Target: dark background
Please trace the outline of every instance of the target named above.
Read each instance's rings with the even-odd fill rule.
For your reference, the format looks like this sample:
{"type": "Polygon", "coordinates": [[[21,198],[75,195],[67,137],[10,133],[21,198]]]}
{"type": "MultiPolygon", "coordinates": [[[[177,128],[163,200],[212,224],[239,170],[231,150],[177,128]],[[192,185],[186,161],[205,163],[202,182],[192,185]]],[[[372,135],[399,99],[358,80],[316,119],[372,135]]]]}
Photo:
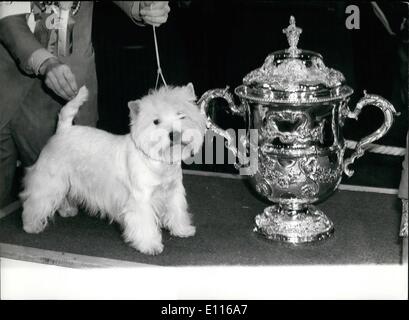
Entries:
{"type": "MultiPolygon", "coordinates": [[[[250,71],[261,66],[266,56],[276,50],[287,48],[288,44],[282,29],[288,26],[290,14],[295,16],[297,25],[303,29],[299,44],[300,48],[316,51],[322,54],[326,65],[341,71],[355,92],[351,100],[351,109],[362,95],[364,90],[381,95],[392,102],[397,110],[402,113],[387,136],[376,143],[404,147],[408,125],[407,91],[408,85],[407,44],[403,41],[408,35],[398,33],[395,37],[389,35],[384,27],[375,15],[369,2],[317,1],[198,1],[170,1],[171,12],[167,23],[157,28],[157,34],[162,68],[168,84],[179,85],[193,82],[198,98],[208,89],[229,86],[233,88],[241,83],[243,77],[250,71]],[[358,5],[360,12],[360,30],[349,30],[344,26],[347,15],[344,10],[348,4],[358,5]]],[[[121,134],[129,132],[127,102],[145,94],[155,85],[156,67],[152,27],[137,27],[115,4],[100,1],[95,4],[93,34],[99,86],[99,127],[110,132],[121,134]]],[[[397,187],[399,183],[402,158],[370,154],[356,161],[356,177],[346,180],[351,183],[378,186],[397,187]]],[[[356,140],[377,129],[383,121],[383,116],[376,108],[368,107],[361,115],[359,123],[349,119],[345,127],[346,138],[356,140]]],[[[398,32],[403,18],[408,16],[408,6],[398,1],[377,2],[385,13],[394,31],[398,32]]],[[[221,112],[216,117],[225,127],[241,128],[241,121],[221,112]]],[[[198,166],[202,170],[236,172],[231,164],[198,166]]]]}

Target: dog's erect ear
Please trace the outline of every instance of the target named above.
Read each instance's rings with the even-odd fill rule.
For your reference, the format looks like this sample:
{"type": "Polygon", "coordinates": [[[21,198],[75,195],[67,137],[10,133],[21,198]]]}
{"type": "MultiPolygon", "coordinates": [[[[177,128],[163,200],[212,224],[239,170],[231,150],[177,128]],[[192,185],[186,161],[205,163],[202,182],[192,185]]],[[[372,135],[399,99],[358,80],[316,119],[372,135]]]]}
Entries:
{"type": "Polygon", "coordinates": [[[130,114],[132,119],[136,118],[140,110],[140,100],[137,100],[133,101],[129,101],[128,103],[128,107],[130,110],[130,114]]]}
{"type": "Polygon", "coordinates": [[[191,82],[189,83],[184,87],[187,89],[189,97],[190,97],[190,100],[195,101],[196,99],[196,97],[194,87],[192,83],[191,82]]]}

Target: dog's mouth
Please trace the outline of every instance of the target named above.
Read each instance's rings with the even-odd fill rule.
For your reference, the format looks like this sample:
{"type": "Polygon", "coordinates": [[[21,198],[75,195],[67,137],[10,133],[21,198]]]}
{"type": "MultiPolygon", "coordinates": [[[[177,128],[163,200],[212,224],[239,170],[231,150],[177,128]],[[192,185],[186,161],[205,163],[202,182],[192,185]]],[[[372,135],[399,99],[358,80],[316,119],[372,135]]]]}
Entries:
{"type": "Polygon", "coordinates": [[[188,130],[172,130],[168,132],[162,131],[153,138],[147,137],[151,139],[144,139],[145,143],[140,146],[140,148],[148,158],[164,163],[173,164],[177,164],[187,159],[192,158],[197,154],[198,135],[194,128],[188,130]]]}
{"type": "Polygon", "coordinates": [[[192,142],[182,141],[178,141],[180,142],[171,142],[168,147],[162,150],[161,153],[161,157],[167,161],[171,162],[169,163],[174,163],[182,161],[184,159],[189,157],[189,156],[193,157],[195,154],[194,148],[192,142]]]}
{"type": "Polygon", "coordinates": [[[166,148],[163,150],[163,154],[165,154],[167,153],[172,156],[180,155],[185,152],[186,148],[192,149],[190,147],[190,143],[170,143],[168,148],[166,148]]]}
{"type": "Polygon", "coordinates": [[[184,141],[175,142],[171,141],[170,143],[170,147],[180,146],[184,147],[188,146],[191,142],[182,142],[184,141]]]}
{"type": "Polygon", "coordinates": [[[185,133],[177,132],[170,132],[169,135],[169,141],[170,147],[176,146],[180,146],[184,147],[192,143],[193,141],[193,137],[187,137],[182,135],[185,133]]]}

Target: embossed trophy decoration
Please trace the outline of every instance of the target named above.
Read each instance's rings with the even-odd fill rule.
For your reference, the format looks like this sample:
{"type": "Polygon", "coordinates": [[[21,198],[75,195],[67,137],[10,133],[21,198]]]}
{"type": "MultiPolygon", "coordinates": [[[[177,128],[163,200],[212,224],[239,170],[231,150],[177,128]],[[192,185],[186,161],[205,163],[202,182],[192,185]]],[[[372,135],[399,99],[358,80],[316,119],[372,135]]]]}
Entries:
{"type": "Polygon", "coordinates": [[[353,90],[345,84],[345,79],[342,72],[326,67],[320,54],[310,51],[298,49],[297,44],[302,30],[295,25],[295,18],[291,17],[289,26],[283,30],[287,37],[290,46],[288,49],[274,52],[267,57],[262,67],[251,72],[243,78],[243,84],[234,89],[240,100],[240,105],[236,106],[233,101],[233,95],[228,92],[228,88],[209,90],[199,99],[199,106],[208,119],[207,127],[227,139],[227,146],[238,158],[240,162],[237,166],[243,166],[248,158],[230,143],[236,138],[214,124],[209,115],[209,102],[215,98],[225,98],[233,114],[243,116],[247,121],[247,129],[258,129],[258,141],[256,146],[249,139],[249,133],[243,142],[245,150],[255,147],[258,157],[258,167],[250,177],[250,181],[256,192],[274,203],[255,217],[255,230],[269,239],[295,243],[311,242],[329,237],[334,231],[333,222],[321,211],[312,204],[324,200],[336,190],[341,180],[343,171],[350,177],[354,172],[349,166],[358,158],[362,156],[367,145],[385,135],[391,127],[396,112],[391,103],[379,96],[367,93],[359,102],[353,112],[349,109],[348,102],[353,90]],[[383,125],[372,134],[364,138],[356,145],[356,149],[349,159],[344,160],[345,144],[342,130],[346,118],[356,119],[365,105],[372,105],[381,109],[385,117],[383,125]]]}

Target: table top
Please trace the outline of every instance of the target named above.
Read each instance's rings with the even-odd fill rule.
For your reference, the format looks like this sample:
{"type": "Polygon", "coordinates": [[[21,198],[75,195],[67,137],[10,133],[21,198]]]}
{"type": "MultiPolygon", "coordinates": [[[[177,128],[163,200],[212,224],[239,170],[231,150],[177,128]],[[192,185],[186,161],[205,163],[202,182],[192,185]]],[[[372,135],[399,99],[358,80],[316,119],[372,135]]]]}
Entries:
{"type": "Polygon", "coordinates": [[[71,218],[62,218],[56,214],[55,218],[42,233],[35,235],[25,233],[22,229],[21,208],[0,220],[0,256],[19,259],[53,263],[53,257],[65,257],[63,264],[72,265],[81,264],[79,257],[84,257],[83,261],[90,261],[94,258],[110,265],[132,262],[146,265],[179,266],[194,265],[198,266],[221,265],[316,265],[353,264],[400,264],[401,244],[399,237],[400,205],[396,195],[376,193],[339,190],[327,200],[317,205],[335,224],[335,233],[330,239],[312,244],[297,245],[287,244],[266,240],[252,231],[255,217],[269,204],[259,199],[249,188],[245,180],[222,177],[185,174],[184,179],[188,202],[197,228],[196,236],[189,238],[173,238],[167,231],[163,231],[164,252],[157,256],[148,256],[140,253],[123,242],[119,226],[115,223],[89,216],[82,212],[78,216],[71,218]]]}

